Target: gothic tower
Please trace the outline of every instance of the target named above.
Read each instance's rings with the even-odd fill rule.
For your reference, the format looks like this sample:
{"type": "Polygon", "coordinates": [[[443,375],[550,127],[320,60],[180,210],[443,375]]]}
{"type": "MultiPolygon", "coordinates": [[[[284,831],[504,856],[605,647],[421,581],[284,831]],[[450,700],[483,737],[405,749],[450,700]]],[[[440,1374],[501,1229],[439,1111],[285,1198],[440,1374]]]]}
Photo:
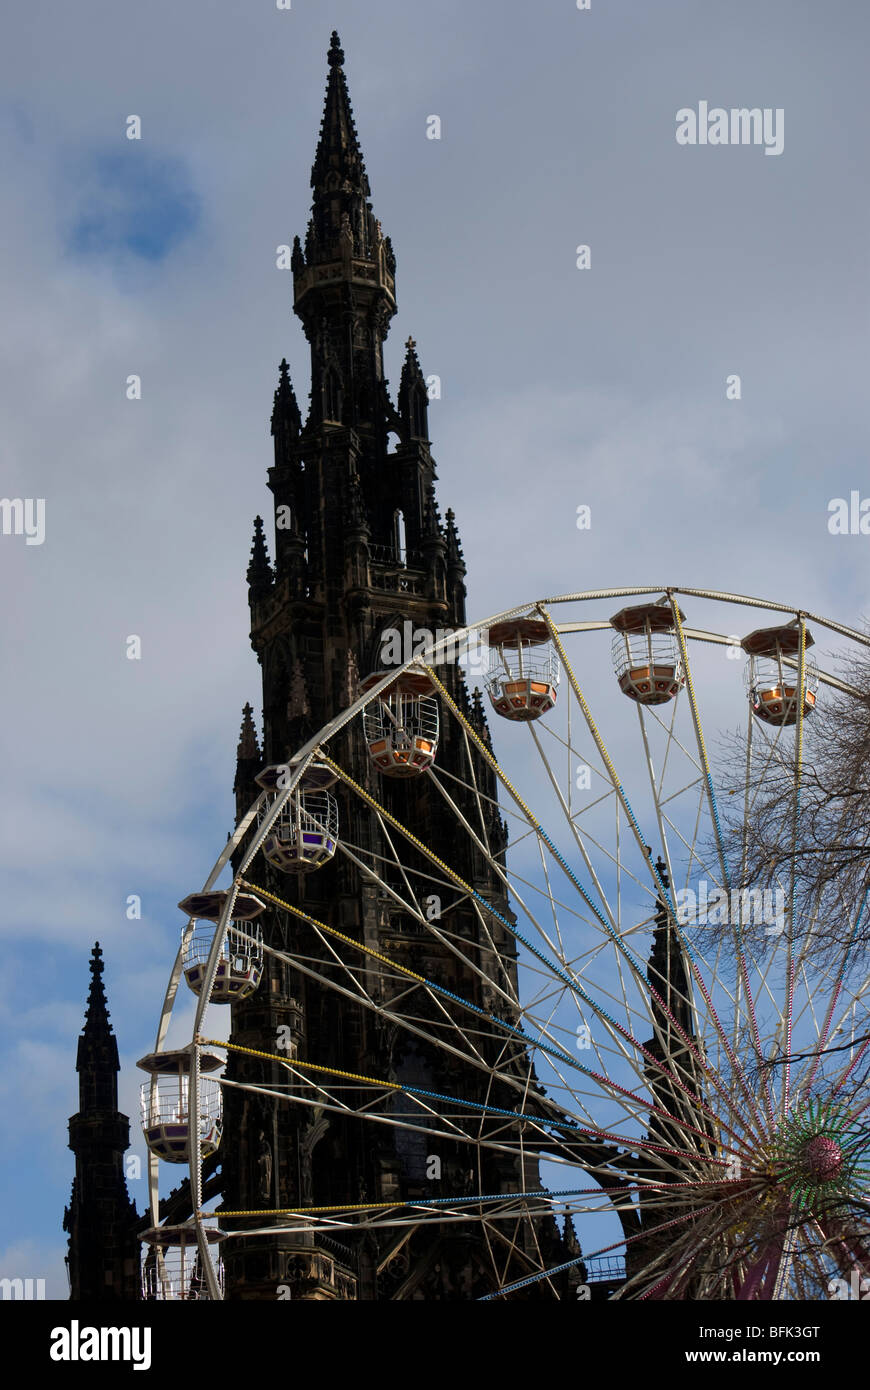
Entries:
{"type": "Polygon", "coordinates": [[[111,1026],[102,977],[103,963],[100,945],[95,943],[90,964],[91,980],[84,1028],[78,1044],[79,1112],[69,1120],[69,1145],[76,1157],[76,1169],[70,1204],[64,1215],[64,1230],[70,1234],[68,1265],[72,1300],[131,1300],[139,1297],[139,1244],[135,1233],[139,1218],[129,1197],[124,1174],[124,1155],[129,1145],[129,1119],[118,1111],[117,1077],[119,1069],[117,1042],[111,1026]]]}
{"type": "MultiPolygon", "coordinates": [[[[271,420],[275,462],[268,475],[274,511],[274,561],[258,516],[248,574],[252,644],[262,668],[263,732],[261,747],[249,705],[243,715],[235,784],[238,814],[246,811],[260,790],[253,779],[264,765],[284,762],[358,693],[358,678],[383,667],[386,635],[460,627],[465,623],[465,564],[453,513],[442,520],[435,498],[436,469],[430,449],[427,387],[413,340],[408,339],[395,405],[384,374],[383,346],[396,309],[395,254],[373,213],[369,183],[353,119],[338,35],[332,35],[324,112],[311,178],[313,205],[304,245],[297,236],[292,251],[294,306],[311,350],[311,399],[304,423],[285,361],[281,361],[271,420]]],[[[267,1060],[231,1052],[228,1076],[264,1088],[261,1094],[226,1087],[222,1152],[224,1211],[257,1212],[255,1218],[223,1217],[225,1229],[239,1233],[225,1245],[227,1298],[468,1299],[488,1290],[487,1260],[475,1227],[447,1226],[335,1240],[270,1228],[269,1210],[488,1192],[516,1192],[540,1187],[537,1164],[492,1151],[482,1160],[458,1143],[385,1125],[372,1128],[313,1104],[281,1104],[264,1092],[287,1084],[287,1071],[267,1060]]],[[[484,1080],[364,1007],[270,956],[259,991],[233,1007],[231,1042],[273,1055],[281,1035],[297,1058],[482,1100],[484,1080]]],[[[480,943],[481,972],[468,971],[351,860],[338,854],[330,864],[308,875],[283,875],[257,859],[248,876],[305,912],[496,1012],[501,997],[490,982],[516,987],[515,946],[509,933],[491,921],[492,942],[484,943],[478,917],[468,904],[454,909],[450,928],[480,943]]],[[[330,742],[330,754],[509,918],[505,892],[482,854],[456,842],[454,820],[426,777],[401,782],[381,777],[370,765],[358,720],[330,742]]],[[[267,943],[318,959],[323,950],[308,924],[278,909],[262,919],[267,943]]],[[[377,854],[382,833],[373,814],[338,788],[341,835],[349,843],[377,854]]],[[[459,667],[446,663],[439,672],[450,694],[485,741],[489,736],[479,694],[469,697],[459,667]]],[[[492,770],[477,756],[476,777],[490,808],[485,832],[496,857],[507,847],[492,770]]],[[[439,766],[465,779],[464,740],[447,719],[438,753],[439,766]]],[[[526,1238],[561,1258],[555,1223],[540,1221],[526,1238]]],[[[517,1278],[529,1272],[521,1234],[512,1257],[517,1278]]],[[[370,993],[387,1003],[397,986],[385,975],[370,993]]],[[[528,1076],[530,1063],[518,1044],[515,1075],[528,1076]]],[[[472,816],[471,795],[456,783],[459,806],[472,816]]],[[[504,1034],[492,1038],[493,1058],[504,1049],[504,1034]]],[[[501,1103],[515,1106],[517,1093],[505,1087],[501,1103]]],[[[498,1105],[498,1085],[486,1093],[498,1105]]]]}

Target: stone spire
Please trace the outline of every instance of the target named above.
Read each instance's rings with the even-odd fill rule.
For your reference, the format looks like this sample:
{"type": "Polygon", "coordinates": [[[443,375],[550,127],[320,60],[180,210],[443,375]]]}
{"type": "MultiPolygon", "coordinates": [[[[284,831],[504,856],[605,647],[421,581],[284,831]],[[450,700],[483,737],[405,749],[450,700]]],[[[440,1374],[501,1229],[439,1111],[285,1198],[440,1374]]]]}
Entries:
{"type": "Polygon", "coordinates": [[[233,788],[237,798],[237,811],[239,815],[246,809],[255,794],[254,778],[261,768],[263,760],[253,716],[253,709],[249,702],[244,707],[237,753],[236,772],[233,788]]]}
{"type": "Polygon", "coordinates": [[[251,598],[257,598],[270,591],[273,583],[273,573],[269,560],[263,527],[263,519],[257,515],[254,524],[254,533],[251,551],[251,558],[247,573],[248,584],[251,598]]]}
{"type": "Polygon", "coordinates": [[[447,551],[448,565],[463,577],[466,573],[466,569],[462,547],[455,521],[455,514],[452,509],[448,509],[446,516],[447,551]]]}
{"type": "Polygon", "coordinates": [[[98,941],[93,948],[90,964],[91,978],[84,1027],[78,1043],[76,1068],[80,1076],[81,1102],[82,1113],[116,1109],[117,1105],[117,1074],[120,1068],[117,1044],[110,1022],[102,976],[104,968],[101,949],[98,941]]]}
{"type": "Polygon", "coordinates": [[[312,215],[306,239],[305,259],[309,265],[341,257],[340,241],[347,240],[349,251],[358,257],[373,259],[379,244],[383,239],[379,225],[373,215],[370,202],[371,192],[354,120],[343,64],[344,56],[337,33],[333,31],[328,57],[329,71],[319,138],[311,174],[311,186],[313,193],[312,215]]]}
{"type": "Polygon", "coordinates": [[[79,1057],[82,1058],[82,1045],[86,1040],[91,1044],[97,1041],[101,1043],[111,1040],[117,1064],[117,1049],[109,1019],[109,1014],[102,976],[104,968],[103,955],[99,942],[96,942],[92,951],[90,965],[91,978],[85,1017],[85,1023],[79,1046],[79,1057]]]}
{"type": "Polygon", "coordinates": [[[472,693],[469,720],[481,739],[488,748],[492,751],[492,741],[483,698],[479,687],[475,687],[472,693]]]}
{"type": "Polygon", "coordinates": [[[243,716],[237,754],[239,760],[252,760],[260,757],[260,752],[256,730],[253,718],[253,707],[247,702],[243,708],[243,716]]]}
{"type": "Polygon", "coordinates": [[[402,368],[398,398],[398,406],[406,437],[410,439],[428,440],[428,394],[425,380],[416,351],[416,344],[413,338],[409,337],[406,344],[406,354],[402,368]]]}
{"type": "Polygon", "coordinates": [[[288,362],[283,358],[279,367],[279,384],[274,394],[271,422],[271,434],[276,440],[285,439],[290,442],[294,441],[298,438],[302,425],[301,416],[290,378],[288,362]]]}
{"type": "Polygon", "coordinates": [[[344,69],[344,54],[337,31],[333,31],[327,58],[329,70],[320,134],[311,175],[311,186],[316,196],[324,190],[331,174],[338,173],[343,187],[368,199],[371,192],[355,125],[344,69]]]}
{"type": "Polygon", "coordinates": [[[291,260],[294,284],[294,310],[302,321],[312,352],[310,424],[384,430],[381,394],[385,385],[382,346],[395,311],[395,256],[372,210],[370,187],[356,130],[343,66],[344,56],[337,33],[333,32],[328,58],[329,74],[319,139],[311,174],[312,208],[304,245],[295,240],[291,260]]]}
{"type": "Polygon", "coordinates": [[[446,552],[447,544],[442,527],[440,514],[437,505],[434,482],[430,481],[424,487],[424,500],[421,532],[424,543],[428,541],[437,541],[440,549],[446,552]]]}
{"type": "Polygon", "coordinates": [[[129,1119],[117,1110],[117,1080],[119,1064],[117,1041],[111,1027],[104,986],[102,952],[98,941],[93,948],[90,964],[91,977],[84,1027],[78,1043],[76,1068],[79,1076],[79,1112],[69,1120],[69,1145],[77,1160],[70,1204],[64,1215],[64,1230],[70,1233],[68,1263],[72,1300],[130,1300],[138,1298],[138,1243],[136,1237],[137,1211],[128,1194],[124,1173],[124,1155],[129,1145],[129,1119]]]}

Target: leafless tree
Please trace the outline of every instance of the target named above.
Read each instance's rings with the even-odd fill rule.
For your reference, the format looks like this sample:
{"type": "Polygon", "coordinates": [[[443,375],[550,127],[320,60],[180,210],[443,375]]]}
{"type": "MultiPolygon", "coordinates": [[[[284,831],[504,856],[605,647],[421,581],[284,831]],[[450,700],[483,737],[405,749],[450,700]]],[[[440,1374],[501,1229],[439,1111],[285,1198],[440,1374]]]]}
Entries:
{"type": "MultiPolygon", "coordinates": [[[[870,935],[870,652],[843,659],[843,678],[855,694],[823,686],[815,709],[804,720],[801,766],[798,776],[796,729],[755,728],[753,755],[747,779],[745,735],[731,734],[722,739],[726,786],[721,805],[725,851],[734,875],[733,887],[784,890],[788,907],[794,891],[794,937],[812,933],[811,963],[825,967],[842,960],[848,946],[848,969],[866,958],[870,935]]],[[[754,950],[763,951],[767,929],[757,924],[750,928],[746,941],[754,950]]]]}

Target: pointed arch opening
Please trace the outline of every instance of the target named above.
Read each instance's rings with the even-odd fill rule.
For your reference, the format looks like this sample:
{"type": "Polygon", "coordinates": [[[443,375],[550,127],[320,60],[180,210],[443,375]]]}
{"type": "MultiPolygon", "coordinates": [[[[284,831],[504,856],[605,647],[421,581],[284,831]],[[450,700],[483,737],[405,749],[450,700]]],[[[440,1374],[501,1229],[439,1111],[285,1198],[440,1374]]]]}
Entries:
{"type": "Polygon", "coordinates": [[[424,439],[428,438],[427,408],[428,400],[424,391],[419,387],[415,387],[411,392],[409,401],[411,434],[414,438],[424,439]]]}
{"type": "Polygon", "coordinates": [[[338,423],[342,422],[343,393],[339,374],[333,366],[328,366],[324,372],[323,385],[323,417],[325,421],[338,423]]]}

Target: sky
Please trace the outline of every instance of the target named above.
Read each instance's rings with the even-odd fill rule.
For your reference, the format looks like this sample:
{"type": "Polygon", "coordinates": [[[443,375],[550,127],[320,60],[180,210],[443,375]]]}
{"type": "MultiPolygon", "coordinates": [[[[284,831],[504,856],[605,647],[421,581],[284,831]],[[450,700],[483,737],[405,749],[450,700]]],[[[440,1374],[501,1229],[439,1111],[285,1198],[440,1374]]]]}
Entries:
{"type": "MultiPolygon", "coordinates": [[[[109,1002],[122,1056],[121,1100],[139,1154],[136,1059],[150,1050],[182,919],[176,901],[201,885],[233,822],[232,778],[242,705],[260,696],[244,584],[254,515],[266,510],[270,403],[283,355],[303,405],[309,388],[307,348],[275,250],[305,231],[330,32],[337,27],[376,214],[396,248],[398,313],[385,349],[386,371],[396,392],[406,337],[413,334],[424,372],[442,380],[429,414],[441,509],[454,508],[467,559],[470,619],[547,595],[637,583],[686,585],[760,595],[860,626],[870,608],[869,536],[830,533],[832,499],[870,496],[866,451],[868,308],[865,70],[869,19],[863,0],[735,0],[721,7],[690,0],[490,1],[248,2],[55,5],[31,0],[7,7],[0,71],[0,141],[7,193],[2,244],[0,495],[44,500],[44,537],[0,534],[2,576],[4,989],[0,1008],[6,1138],[0,1163],[0,1275],[46,1277],[49,1297],[65,1297],[63,1214],[74,1169],[65,1124],[77,1107],[75,1060],[93,941],[103,944],[109,1002]],[[678,144],[677,113],[701,104],[781,110],[782,153],[756,145],[678,144]],[[132,894],[142,898],[141,920],[125,917],[132,894]],[[130,115],[141,118],[141,140],[126,138],[130,115]],[[127,659],[130,636],[141,638],[141,660],[127,659]],[[141,399],[127,399],[132,375],[141,378],[141,399]],[[442,138],[426,138],[437,114],[442,138]]],[[[593,693],[609,699],[607,674],[591,676],[593,693]]],[[[129,1185],[143,1207],[145,1179],[129,1185]]]]}

